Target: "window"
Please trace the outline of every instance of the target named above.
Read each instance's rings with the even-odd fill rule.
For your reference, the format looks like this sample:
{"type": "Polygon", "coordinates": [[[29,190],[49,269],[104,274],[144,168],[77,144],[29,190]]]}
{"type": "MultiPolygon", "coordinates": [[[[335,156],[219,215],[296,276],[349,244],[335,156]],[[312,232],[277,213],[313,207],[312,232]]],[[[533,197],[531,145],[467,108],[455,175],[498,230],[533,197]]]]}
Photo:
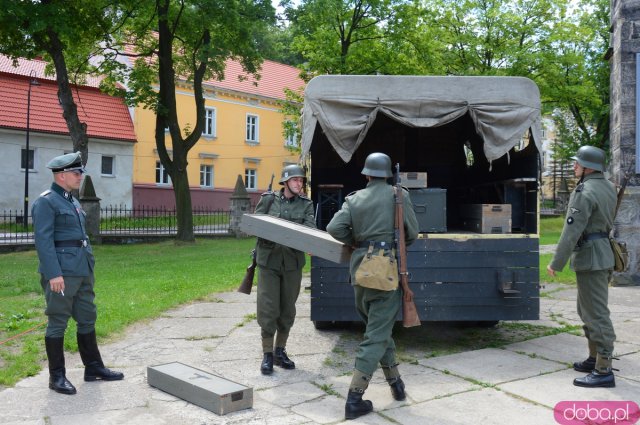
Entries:
{"type": "Polygon", "coordinates": [[[257,187],[256,182],[256,170],[254,169],[245,169],[245,185],[246,189],[254,189],[254,191],[257,187]]]}
{"type": "Polygon", "coordinates": [[[211,165],[201,165],[200,168],[200,186],[205,187],[209,187],[209,188],[213,187],[213,166],[211,165]]]}
{"type": "Polygon", "coordinates": [[[291,148],[295,148],[297,145],[297,135],[295,131],[289,131],[285,138],[285,147],[291,148]]]}
{"type": "Polygon", "coordinates": [[[169,175],[162,164],[161,161],[156,161],[156,183],[159,184],[165,185],[170,184],[170,177],[169,175]]]}
{"type": "Polygon", "coordinates": [[[34,157],[35,152],[33,149],[29,149],[28,154],[27,156],[26,149],[21,149],[21,169],[24,170],[28,167],[29,170],[34,170],[34,157]]]}
{"type": "Polygon", "coordinates": [[[259,129],[259,117],[255,115],[248,114],[246,122],[246,141],[249,142],[258,143],[259,129]]]}
{"type": "Polygon", "coordinates": [[[104,175],[108,176],[112,176],[115,174],[114,170],[114,166],[115,158],[112,156],[107,156],[103,155],[101,158],[101,174],[104,175]]]}
{"type": "Polygon", "coordinates": [[[204,136],[212,137],[216,137],[216,110],[213,108],[205,108],[205,124],[203,132],[204,136]]]}

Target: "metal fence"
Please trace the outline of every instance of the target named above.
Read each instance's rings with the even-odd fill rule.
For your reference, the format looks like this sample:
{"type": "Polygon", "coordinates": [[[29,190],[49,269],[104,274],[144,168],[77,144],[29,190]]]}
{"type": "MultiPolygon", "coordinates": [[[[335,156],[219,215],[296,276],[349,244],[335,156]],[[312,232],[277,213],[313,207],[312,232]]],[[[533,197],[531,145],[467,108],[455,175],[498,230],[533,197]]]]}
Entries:
{"type": "MultiPolygon", "coordinates": [[[[107,206],[100,209],[100,235],[109,237],[128,236],[173,236],[177,234],[177,215],[175,209],[142,207],[143,208],[133,208],[125,206],[107,206]]],[[[17,244],[33,244],[33,227],[31,223],[31,216],[28,217],[28,227],[23,226],[24,212],[19,210],[5,210],[0,212],[0,244],[10,245],[17,244]]],[[[195,234],[201,236],[229,234],[230,211],[202,208],[193,209],[193,228],[195,234]]]]}
{"type": "MultiPolygon", "coordinates": [[[[177,214],[175,209],[151,207],[130,208],[125,206],[108,206],[101,209],[100,232],[101,236],[136,235],[156,235],[161,236],[177,234],[177,214]]],[[[197,235],[229,234],[230,211],[196,208],[192,211],[193,217],[193,231],[197,235]]]]}
{"type": "Polygon", "coordinates": [[[28,225],[25,228],[24,221],[24,210],[3,210],[0,214],[0,244],[33,244],[33,228],[30,222],[30,215],[27,221],[28,225]]]}

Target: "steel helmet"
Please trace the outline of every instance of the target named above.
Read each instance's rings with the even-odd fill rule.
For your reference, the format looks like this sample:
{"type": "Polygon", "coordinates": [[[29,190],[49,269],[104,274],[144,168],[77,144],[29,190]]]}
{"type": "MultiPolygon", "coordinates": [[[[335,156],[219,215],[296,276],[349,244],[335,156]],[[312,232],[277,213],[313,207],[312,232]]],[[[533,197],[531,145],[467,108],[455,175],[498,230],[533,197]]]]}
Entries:
{"type": "Polygon", "coordinates": [[[305,173],[302,167],[293,163],[292,165],[288,165],[284,167],[282,171],[281,178],[279,182],[282,186],[287,181],[293,177],[301,177],[305,180],[305,173]]]}
{"type": "Polygon", "coordinates": [[[602,149],[592,146],[581,146],[578,150],[575,156],[571,158],[575,160],[583,167],[603,172],[605,171],[606,154],[602,149]]]}
{"type": "Polygon", "coordinates": [[[361,174],[376,177],[380,177],[385,178],[392,177],[391,164],[391,160],[389,156],[383,153],[376,152],[368,155],[365,161],[364,167],[361,174]]]}

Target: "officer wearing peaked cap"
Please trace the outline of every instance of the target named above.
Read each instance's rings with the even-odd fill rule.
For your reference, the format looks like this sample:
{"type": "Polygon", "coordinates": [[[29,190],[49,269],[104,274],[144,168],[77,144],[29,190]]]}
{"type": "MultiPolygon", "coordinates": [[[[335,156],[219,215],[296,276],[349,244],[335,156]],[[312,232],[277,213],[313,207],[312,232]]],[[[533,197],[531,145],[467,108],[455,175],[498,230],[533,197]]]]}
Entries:
{"type": "Polygon", "coordinates": [[[583,328],[588,342],[589,355],[586,360],[574,363],[574,370],[581,372],[586,372],[590,374],[574,380],[574,385],[584,387],[615,387],[615,379],[612,370],[612,358],[616,336],[610,317],[608,306],[608,283],[611,271],[614,265],[614,258],[608,237],[613,225],[616,201],[616,191],[614,185],[604,177],[606,152],[593,146],[581,146],[574,157],[574,174],[580,180],[570,197],[564,226],[553,259],[546,269],[551,276],[562,269],[570,258],[572,267],[576,274],[578,292],[577,301],[577,311],[584,324],[583,328]]]}
{"type": "Polygon", "coordinates": [[[35,244],[39,260],[39,271],[46,301],[45,315],[49,318],[45,334],[45,343],[50,372],[49,387],[58,393],[67,394],[76,394],[76,389],[66,378],[64,351],[64,336],[68,321],[71,316],[77,323],[77,339],[79,351],[85,367],[84,377],[85,381],[105,380],[120,380],[124,378],[122,373],[112,371],[104,366],[96,343],[95,324],[97,313],[94,301],[94,256],[85,229],[85,214],[78,201],[72,196],[71,191],[79,189],[84,171],[80,151],[55,157],[46,166],[52,170],[54,180],[50,189],[42,193],[32,206],[35,244]]]}
{"type": "MultiPolygon", "coordinates": [[[[295,304],[299,295],[305,256],[303,252],[259,237],[256,252],[256,261],[258,268],[257,319],[261,329],[263,359],[261,365],[261,374],[272,375],[274,364],[284,369],[295,369],[295,364],[288,356],[285,348],[296,314],[295,304]]],[[[289,165],[283,168],[280,183],[283,187],[279,192],[264,192],[256,208],[255,213],[267,214],[310,227],[316,228],[312,201],[304,195],[303,188],[306,174],[300,165],[289,165]]]]}

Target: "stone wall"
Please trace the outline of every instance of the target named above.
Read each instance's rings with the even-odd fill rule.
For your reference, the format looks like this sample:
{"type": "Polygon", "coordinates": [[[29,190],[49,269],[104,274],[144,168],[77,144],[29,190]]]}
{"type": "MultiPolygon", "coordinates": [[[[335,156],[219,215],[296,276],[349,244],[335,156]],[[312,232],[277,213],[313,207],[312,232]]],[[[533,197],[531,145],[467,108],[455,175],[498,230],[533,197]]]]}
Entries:
{"type": "Polygon", "coordinates": [[[611,106],[610,129],[610,140],[612,156],[610,170],[614,182],[619,186],[626,171],[631,170],[630,179],[619,211],[614,226],[615,233],[619,240],[626,242],[630,255],[630,267],[626,273],[616,273],[613,278],[613,285],[640,285],[639,267],[640,263],[640,215],[638,211],[640,203],[640,176],[635,174],[636,154],[636,110],[635,106],[636,68],[636,53],[640,52],[640,0],[611,0],[611,49],[609,58],[611,67],[610,102],[611,106]]]}

